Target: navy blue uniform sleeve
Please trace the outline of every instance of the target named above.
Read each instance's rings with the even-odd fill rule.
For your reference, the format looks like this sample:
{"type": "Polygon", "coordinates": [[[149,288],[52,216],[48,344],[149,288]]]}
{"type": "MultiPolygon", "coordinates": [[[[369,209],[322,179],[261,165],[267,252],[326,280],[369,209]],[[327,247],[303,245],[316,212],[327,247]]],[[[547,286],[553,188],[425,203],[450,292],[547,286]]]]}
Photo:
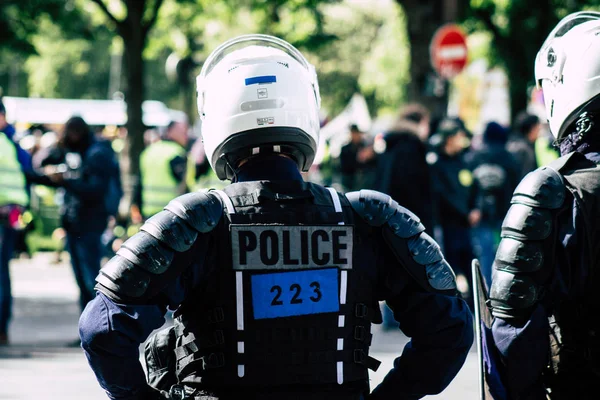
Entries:
{"type": "Polygon", "coordinates": [[[386,302],[394,312],[395,319],[400,323],[400,329],[412,339],[405,347],[401,356],[395,360],[394,367],[372,394],[372,399],[419,399],[427,395],[436,394],[444,390],[460,370],[465,361],[473,341],[473,320],[467,305],[463,300],[456,297],[416,290],[412,291],[406,290],[401,295],[386,302]]]}
{"type": "Polygon", "coordinates": [[[495,344],[503,363],[503,379],[512,398],[517,399],[539,400],[546,399],[546,392],[542,380],[542,373],[548,362],[549,338],[548,316],[542,306],[538,305],[527,322],[521,325],[509,322],[500,318],[496,319],[492,326],[492,332],[495,344]]]}
{"type": "Polygon", "coordinates": [[[393,312],[402,332],[411,338],[400,357],[395,360],[393,369],[389,372],[381,384],[373,390],[371,399],[419,399],[425,396],[439,393],[445,389],[463,366],[474,339],[472,315],[465,301],[455,296],[426,291],[401,267],[397,266],[398,262],[393,256],[388,255],[381,261],[393,271],[386,273],[381,293],[393,312]]]}
{"type": "Polygon", "coordinates": [[[144,372],[140,363],[138,349],[154,329],[159,328],[164,322],[165,309],[155,305],[140,305],[130,306],[114,303],[102,293],[98,293],[95,299],[88,304],[80,318],[79,324],[80,336],[83,349],[90,365],[96,375],[98,381],[110,399],[137,399],[147,388],[144,372]]]}
{"type": "Polygon", "coordinates": [[[83,349],[100,385],[111,399],[126,399],[131,400],[144,398],[143,394],[147,387],[145,375],[139,360],[139,347],[153,331],[163,326],[166,309],[175,309],[184,299],[190,288],[196,286],[202,278],[200,271],[201,265],[196,263],[161,292],[160,297],[165,301],[160,305],[134,305],[118,304],[99,292],[94,300],[89,302],[79,320],[79,331],[83,349]]]}
{"type": "MultiPolygon", "coordinates": [[[[493,339],[503,364],[503,380],[511,397],[515,399],[545,399],[545,389],[542,379],[542,374],[548,363],[549,345],[549,326],[548,319],[552,313],[545,304],[538,303],[529,318],[522,320],[517,319],[511,320],[496,318],[492,326],[493,339]]],[[[563,281],[558,280],[578,276],[578,272],[585,273],[576,270],[579,266],[576,260],[580,259],[581,244],[579,243],[584,235],[584,222],[575,202],[573,202],[571,213],[567,212],[560,215],[557,222],[559,227],[557,250],[553,257],[556,273],[551,274],[552,278],[543,285],[550,290],[549,295],[567,295],[559,293],[567,287],[578,287],[577,283],[570,285],[563,281]]]]}

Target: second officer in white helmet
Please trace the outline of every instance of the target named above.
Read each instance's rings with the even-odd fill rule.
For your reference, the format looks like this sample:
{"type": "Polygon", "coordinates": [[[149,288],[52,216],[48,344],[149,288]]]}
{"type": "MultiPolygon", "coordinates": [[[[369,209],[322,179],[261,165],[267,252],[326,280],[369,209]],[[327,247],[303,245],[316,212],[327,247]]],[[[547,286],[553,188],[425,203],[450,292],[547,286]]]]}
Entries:
{"type": "Polygon", "coordinates": [[[600,226],[598,217],[600,208],[600,159],[600,12],[581,12],[570,15],[561,21],[551,33],[539,51],[535,65],[536,82],[543,90],[549,124],[562,155],[560,159],[527,175],[516,189],[502,228],[502,237],[496,257],[490,295],[491,310],[495,318],[492,328],[494,347],[489,353],[500,355],[499,376],[505,387],[499,391],[505,394],[496,398],[523,399],[597,399],[600,374],[600,302],[597,293],[600,282],[600,226]]]}

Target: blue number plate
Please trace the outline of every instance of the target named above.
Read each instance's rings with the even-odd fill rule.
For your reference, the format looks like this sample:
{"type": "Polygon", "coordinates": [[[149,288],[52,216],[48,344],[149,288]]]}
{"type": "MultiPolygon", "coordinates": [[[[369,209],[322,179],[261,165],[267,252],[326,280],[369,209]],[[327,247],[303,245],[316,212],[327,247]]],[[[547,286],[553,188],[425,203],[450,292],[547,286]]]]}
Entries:
{"type": "Polygon", "coordinates": [[[330,269],[312,270],[255,275],[251,276],[253,310],[255,319],[263,319],[335,312],[339,311],[338,280],[338,271],[336,267],[330,269]]]}

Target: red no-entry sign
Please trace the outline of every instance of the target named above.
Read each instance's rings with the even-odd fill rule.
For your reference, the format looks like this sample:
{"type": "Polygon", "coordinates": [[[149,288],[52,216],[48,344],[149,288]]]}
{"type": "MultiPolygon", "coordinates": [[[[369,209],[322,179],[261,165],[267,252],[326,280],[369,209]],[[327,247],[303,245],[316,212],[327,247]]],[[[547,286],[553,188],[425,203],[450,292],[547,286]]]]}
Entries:
{"type": "Polygon", "coordinates": [[[463,32],[457,25],[449,24],[441,27],[435,33],[430,46],[430,56],[432,65],[439,75],[446,79],[452,79],[462,71],[467,63],[467,51],[466,36],[463,32]]]}

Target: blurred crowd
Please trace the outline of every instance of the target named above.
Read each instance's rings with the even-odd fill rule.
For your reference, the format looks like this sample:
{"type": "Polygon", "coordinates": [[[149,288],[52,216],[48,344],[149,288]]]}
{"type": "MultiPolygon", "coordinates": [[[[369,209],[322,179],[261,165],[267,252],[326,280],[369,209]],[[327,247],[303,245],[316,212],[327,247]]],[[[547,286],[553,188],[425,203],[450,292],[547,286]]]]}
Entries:
{"type": "Polygon", "coordinates": [[[339,184],[344,191],[372,189],[384,192],[418,216],[428,232],[442,247],[447,260],[456,272],[459,288],[467,300],[472,303],[470,261],[475,257],[479,258],[486,281],[491,282],[492,264],[499,241],[502,223],[510,204],[513,191],[525,175],[557,158],[558,154],[547,128],[537,116],[524,112],[517,115],[511,127],[492,122],[486,124],[482,132],[472,133],[458,117],[432,120],[427,109],[415,104],[404,107],[386,132],[361,132],[356,125],[351,125],[348,132],[349,140],[342,148],[338,159],[327,159],[334,167],[321,165],[324,170],[340,171],[338,176],[334,173],[329,184],[339,184]]]}
{"type": "Polygon", "coordinates": [[[188,191],[218,185],[205,158],[201,140],[192,140],[187,120],[174,120],[164,127],[150,127],[144,134],[144,148],[140,158],[139,181],[124,181],[121,167],[132,165],[126,155],[127,133],[126,127],[89,126],[83,118],[74,115],[61,126],[34,125],[18,131],[7,122],[6,108],[0,103],[0,345],[8,343],[8,325],[11,317],[12,301],[9,268],[10,259],[19,255],[32,256],[29,247],[45,250],[55,250],[59,261],[64,249],[68,252],[75,279],[80,290],[80,303],[81,311],[94,296],[95,279],[103,261],[115,254],[123,241],[137,232],[144,220],[161,210],[172,199],[188,191]]]}
{"type": "MultiPolygon", "coordinates": [[[[144,149],[140,156],[138,180],[128,181],[121,170],[131,166],[125,150],[128,145],[126,127],[90,126],[81,117],[73,116],[62,126],[33,125],[17,133],[6,119],[6,111],[0,102],[0,151],[5,157],[0,166],[0,234],[0,344],[6,343],[11,304],[8,262],[14,256],[30,254],[26,234],[37,238],[35,249],[54,249],[59,259],[64,249],[69,253],[74,275],[81,292],[80,303],[81,309],[94,295],[95,279],[103,260],[115,254],[124,240],[136,233],[145,220],[161,210],[171,199],[187,192],[207,188],[222,188],[225,183],[218,180],[205,157],[203,145],[186,120],[174,120],[164,127],[150,127],[144,134],[144,149]],[[15,165],[20,165],[21,175],[13,174],[15,165]],[[10,185],[15,191],[5,191],[10,185]]],[[[430,235],[442,245],[444,253],[457,274],[460,291],[470,300],[470,262],[473,257],[479,258],[487,280],[491,280],[491,268],[499,238],[502,220],[508,208],[513,190],[524,175],[558,157],[538,117],[525,113],[519,114],[510,128],[490,121],[481,134],[472,134],[458,117],[433,121],[427,109],[419,105],[410,105],[403,108],[384,132],[363,132],[355,123],[348,126],[347,142],[335,156],[328,147],[324,158],[305,178],[346,191],[373,189],[386,193],[419,217],[430,235]]]]}

